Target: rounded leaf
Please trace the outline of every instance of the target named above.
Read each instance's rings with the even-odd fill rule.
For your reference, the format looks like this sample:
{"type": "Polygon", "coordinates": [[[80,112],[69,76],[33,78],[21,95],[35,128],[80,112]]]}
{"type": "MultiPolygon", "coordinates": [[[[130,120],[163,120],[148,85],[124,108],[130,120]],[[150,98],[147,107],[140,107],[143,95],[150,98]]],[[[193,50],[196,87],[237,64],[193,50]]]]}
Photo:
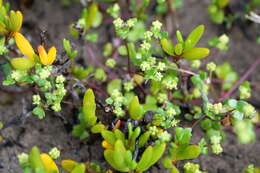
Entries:
{"type": "Polygon", "coordinates": [[[169,40],[165,38],[161,39],[161,45],[164,51],[168,54],[172,56],[174,56],[174,47],[171,41],[172,40],[169,40]]]}
{"type": "Polygon", "coordinates": [[[205,48],[193,48],[185,52],[184,53],[182,56],[184,58],[190,60],[195,60],[202,59],[209,55],[210,52],[209,49],[205,48]]]}
{"type": "Polygon", "coordinates": [[[181,55],[183,51],[183,47],[182,43],[178,43],[178,45],[177,43],[174,49],[176,55],[181,55]]]}
{"type": "Polygon", "coordinates": [[[106,141],[111,145],[114,146],[115,142],[116,142],[116,138],[113,132],[106,130],[104,130],[104,132],[103,130],[101,134],[102,136],[105,140],[106,141]]]}
{"type": "Polygon", "coordinates": [[[185,160],[197,158],[200,154],[201,150],[199,146],[195,145],[191,145],[189,146],[183,151],[178,152],[176,156],[176,160],[185,160]]]}
{"type": "Polygon", "coordinates": [[[106,126],[100,123],[101,124],[97,124],[95,125],[91,128],[91,132],[95,134],[96,133],[100,133],[107,128],[106,127],[106,126]]]}
{"type": "Polygon", "coordinates": [[[226,7],[228,5],[229,1],[230,0],[218,0],[217,2],[219,7],[222,8],[226,7]]]}
{"type": "Polygon", "coordinates": [[[205,26],[204,25],[200,25],[194,29],[189,35],[186,40],[187,43],[187,40],[189,44],[186,44],[185,47],[185,51],[190,49],[194,47],[198,42],[203,34],[205,29],[205,26]]]}
{"type": "Polygon", "coordinates": [[[144,112],[142,106],[141,104],[140,106],[139,100],[137,96],[134,96],[131,102],[130,103],[128,108],[129,112],[131,118],[135,120],[140,120],[143,116],[144,112]]]}

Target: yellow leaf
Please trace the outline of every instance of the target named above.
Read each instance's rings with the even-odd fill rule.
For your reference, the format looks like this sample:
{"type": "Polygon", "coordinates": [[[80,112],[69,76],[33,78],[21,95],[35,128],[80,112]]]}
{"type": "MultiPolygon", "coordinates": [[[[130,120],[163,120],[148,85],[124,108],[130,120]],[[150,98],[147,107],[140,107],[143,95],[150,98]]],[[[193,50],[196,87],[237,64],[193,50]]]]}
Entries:
{"type": "Polygon", "coordinates": [[[53,160],[48,154],[43,153],[40,155],[41,159],[42,160],[46,170],[47,170],[48,173],[56,171],[58,173],[59,173],[59,172],[58,168],[56,164],[53,160]]]}
{"type": "Polygon", "coordinates": [[[35,53],[30,43],[29,42],[21,33],[17,32],[14,35],[15,41],[18,48],[21,52],[21,53],[29,58],[34,61],[33,57],[35,53]]]}
{"type": "Polygon", "coordinates": [[[48,65],[48,56],[46,52],[44,47],[41,45],[37,47],[37,48],[39,55],[40,60],[43,65],[48,65]]]}
{"type": "Polygon", "coordinates": [[[31,68],[35,65],[34,61],[33,61],[28,58],[14,58],[12,59],[11,60],[11,64],[15,69],[22,70],[26,70],[31,68]]]}
{"type": "Polygon", "coordinates": [[[17,28],[16,26],[15,30],[17,33],[20,29],[22,25],[23,20],[23,16],[21,12],[19,11],[16,12],[17,20],[17,28]]]}
{"type": "Polygon", "coordinates": [[[48,52],[48,56],[47,54],[48,58],[48,64],[51,64],[55,61],[56,57],[56,48],[55,47],[51,47],[48,52]]]}
{"type": "Polygon", "coordinates": [[[72,160],[62,160],[61,164],[62,168],[69,172],[70,172],[75,168],[78,163],[72,160]]]}
{"type": "Polygon", "coordinates": [[[41,63],[44,65],[49,65],[53,63],[55,61],[56,57],[56,49],[55,47],[51,47],[48,52],[48,55],[45,49],[42,45],[41,45],[37,47],[41,63]]]}

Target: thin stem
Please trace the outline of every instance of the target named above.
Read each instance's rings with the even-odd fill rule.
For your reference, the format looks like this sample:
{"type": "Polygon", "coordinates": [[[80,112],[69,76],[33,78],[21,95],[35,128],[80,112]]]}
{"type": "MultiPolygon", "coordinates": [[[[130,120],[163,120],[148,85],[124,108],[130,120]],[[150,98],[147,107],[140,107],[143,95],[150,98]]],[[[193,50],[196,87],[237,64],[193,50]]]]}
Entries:
{"type": "Polygon", "coordinates": [[[179,68],[169,67],[169,69],[171,69],[184,73],[191,75],[197,75],[197,74],[191,71],[190,71],[183,69],[179,68]]]}
{"type": "Polygon", "coordinates": [[[258,58],[248,69],[242,76],[239,81],[236,82],[231,89],[224,94],[219,100],[219,102],[220,102],[231,96],[235,90],[239,87],[241,83],[245,81],[251,74],[259,64],[260,62],[260,58],[258,58]]]}
{"type": "Polygon", "coordinates": [[[119,76],[115,74],[116,73],[111,72],[111,70],[105,66],[99,61],[97,60],[96,56],[95,56],[93,51],[91,47],[89,46],[87,46],[87,50],[90,56],[90,57],[94,63],[100,67],[102,67],[109,75],[109,77],[113,79],[113,78],[117,78],[119,76]]]}

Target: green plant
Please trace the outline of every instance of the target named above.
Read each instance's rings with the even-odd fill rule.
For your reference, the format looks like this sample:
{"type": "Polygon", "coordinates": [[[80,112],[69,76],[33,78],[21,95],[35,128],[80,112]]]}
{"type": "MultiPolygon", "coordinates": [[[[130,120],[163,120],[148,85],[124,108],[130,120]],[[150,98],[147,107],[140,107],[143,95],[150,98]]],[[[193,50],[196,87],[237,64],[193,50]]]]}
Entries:
{"type": "Polygon", "coordinates": [[[113,168],[122,172],[143,172],[145,171],[159,160],[164,152],[166,145],[165,143],[154,145],[156,146],[148,146],[144,151],[138,163],[135,158],[133,158],[134,153],[138,148],[146,143],[149,139],[149,134],[147,137],[145,133],[142,136],[138,137],[141,131],[140,132],[140,128],[132,129],[131,124],[128,124],[128,139],[126,139],[123,133],[119,130],[115,128],[114,132],[108,131],[102,131],[102,135],[105,141],[103,141],[103,145],[106,149],[104,152],[105,159],[113,168]],[[139,137],[139,141],[138,139],[140,145],[136,147],[136,139],[139,137]]]}
{"type": "MultiPolygon", "coordinates": [[[[151,22],[151,27],[145,20],[147,16],[146,12],[153,3],[149,1],[129,1],[129,11],[124,11],[121,2],[108,1],[87,2],[78,21],[70,26],[70,32],[80,43],[84,44],[89,56],[96,64],[84,63],[78,60],[83,59],[80,44],[64,39],[62,43],[64,55],[56,52],[56,47],[51,47],[47,52],[42,42],[35,51],[30,43],[19,31],[22,24],[22,16],[20,12],[9,11],[8,5],[0,3],[0,55],[3,59],[3,70],[6,75],[2,85],[22,87],[26,86],[32,94],[32,103],[35,107],[24,113],[26,117],[31,113],[42,119],[51,110],[61,117],[69,121],[67,111],[62,112],[64,116],[57,113],[64,109],[72,109],[78,116],[72,122],[72,135],[80,139],[80,143],[90,139],[92,140],[103,138],[101,145],[104,149],[104,157],[107,162],[114,170],[122,172],[140,173],[147,171],[162,160],[162,165],[172,173],[179,173],[179,162],[196,159],[202,154],[221,154],[225,149],[222,144],[226,137],[223,126],[232,126],[241,143],[245,144],[255,140],[254,126],[252,118],[256,115],[256,109],[246,99],[251,97],[250,81],[246,81],[248,74],[251,70],[241,77],[237,74],[228,62],[218,66],[212,61],[204,63],[204,59],[209,55],[210,49],[202,47],[197,47],[204,33],[205,25],[200,25],[195,28],[184,38],[181,31],[177,30],[174,36],[166,31],[159,19],[151,22]],[[95,28],[104,24],[115,31],[105,40],[99,43],[101,54],[96,55],[94,49],[89,41],[96,42],[98,33],[95,28]],[[191,142],[195,132],[194,128],[198,125],[203,131],[200,141],[191,142]],[[104,62],[99,61],[96,56],[104,56],[104,62]],[[231,95],[239,89],[239,97],[231,95]],[[113,19],[112,25],[108,24],[110,19],[113,19]],[[12,49],[19,50],[13,52],[9,54],[12,49]],[[172,37],[177,38],[174,42],[172,37]]],[[[32,147],[30,154],[21,153],[18,158],[24,173],[54,173],[59,171],[53,159],[57,159],[61,153],[55,146],[48,154],[41,154],[37,147],[32,147]]],[[[79,162],[71,160],[62,160],[61,165],[66,172],[77,173],[93,172],[102,173],[112,173],[112,170],[107,170],[93,162],[79,162]]],[[[228,6],[229,0],[213,0],[209,9],[213,21],[220,24],[225,20],[224,9],[228,6]]],[[[154,8],[161,14],[174,10],[182,5],[182,1],[178,0],[156,1],[154,8]]],[[[218,49],[217,51],[227,51],[229,39],[226,34],[209,41],[209,45],[218,49]]],[[[201,172],[198,164],[188,162],[182,167],[186,173],[201,172]]],[[[246,171],[254,171],[251,165],[246,171]]],[[[159,15],[162,20],[164,15],[159,15]]]]}
{"type": "Polygon", "coordinates": [[[211,0],[211,3],[208,8],[208,11],[210,15],[210,19],[213,20],[211,21],[217,24],[222,24],[224,21],[226,17],[225,15],[225,11],[224,9],[228,6],[229,2],[229,0],[211,0]]]}
{"type": "Polygon", "coordinates": [[[92,133],[100,133],[107,127],[101,123],[97,123],[96,109],[95,96],[92,89],[89,89],[85,92],[83,100],[83,105],[81,111],[79,115],[80,124],[79,125],[75,125],[73,128],[72,134],[77,137],[81,138],[81,139],[85,138],[89,136],[89,134],[88,130],[91,130],[92,133]]]}

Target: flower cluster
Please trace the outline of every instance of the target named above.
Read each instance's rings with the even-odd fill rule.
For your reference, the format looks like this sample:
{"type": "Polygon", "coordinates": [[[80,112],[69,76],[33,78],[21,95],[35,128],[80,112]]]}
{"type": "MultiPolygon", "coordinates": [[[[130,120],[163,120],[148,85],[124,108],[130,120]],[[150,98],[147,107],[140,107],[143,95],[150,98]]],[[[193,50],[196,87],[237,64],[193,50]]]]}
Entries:
{"type": "Polygon", "coordinates": [[[157,112],[154,116],[155,120],[156,119],[154,123],[161,126],[162,127],[166,129],[171,127],[175,127],[179,121],[180,120],[178,120],[174,118],[182,112],[178,106],[171,103],[167,103],[165,107],[163,108],[159,108],[157,112]]]}
{"type": "Polygon", "coordinates": [[[212,136],[210,139],[210,141],[212,145],[211,144],[212,151],[213,153],[218,154],[222,153],[223,151],[223,149],[221,145],[220,144],[221,140],[221,136],[212,136]]]}
{"type": "Polygon", "coordinates": [[[200,169],[200,165],[194,163],[188,162],[186,164],[185,162],[184,169],[185,173],[207,173],[198,169],[200,169]]]}
{"type": "Polygon", "coordinates": [[[113,113],[115,113],[115,115],[119,117],[123,117],[125,115],[125,111],[122,108],[123,105],[125,101],[125,97],[123,95],[119,90],[115,89],[115,91],[114,89],[111,95],[111,97],[107,98],[106,101],[108,104],[115,106],[114,107],[113,113]]]}

